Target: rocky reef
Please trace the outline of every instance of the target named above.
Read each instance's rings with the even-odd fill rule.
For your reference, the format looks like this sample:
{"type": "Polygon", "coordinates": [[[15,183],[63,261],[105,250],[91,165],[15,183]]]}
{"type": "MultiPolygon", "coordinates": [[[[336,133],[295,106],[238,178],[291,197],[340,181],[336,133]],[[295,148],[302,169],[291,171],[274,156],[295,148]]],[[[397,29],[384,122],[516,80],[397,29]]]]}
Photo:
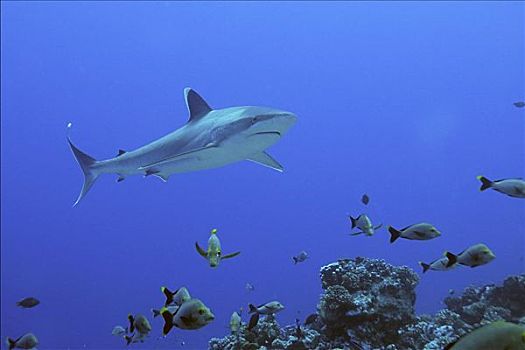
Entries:
{"type": "Polygon", "coordinates": [[[370,350],[441,350],[448,344],[477,327],[498,320],[503,320],[525,324],[525,303],[523,299],[525,292],[525,275],[507,277],[502,286],[490,285],[479,287],[468,287],[459,297],[449,297],[445,299],[446,308],[433,315],[415,315],[414,308],[416,296],[415,289],[419,280],[417,273],[405,266],[393,266],[382,260],[358,257],[338,261],[322,267],[320,272],[323,291],[317,309],[317,317],[308,324],[299,324],[280,327],[273,316],[269,316],[261,320],[257,326],[250,330],[243,325],[237,333],[221,338],[211,338],[208,349],[217,350],[312,349],[325,350],[331,349],[370,350]]]}

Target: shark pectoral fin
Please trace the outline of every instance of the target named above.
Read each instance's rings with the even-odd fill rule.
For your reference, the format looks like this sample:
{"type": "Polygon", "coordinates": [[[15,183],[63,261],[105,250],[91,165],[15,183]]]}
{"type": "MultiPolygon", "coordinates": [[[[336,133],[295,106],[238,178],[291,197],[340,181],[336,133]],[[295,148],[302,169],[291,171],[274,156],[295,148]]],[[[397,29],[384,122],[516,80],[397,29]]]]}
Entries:
{"type": "Polygon", "coordinates": [[[356,236],[361,234],[365,234],[364,233],[363,231],[359,231],[360,232],[351,233],[350,235],[352,236],[356,236]]]}
{"type": "Polygon", "coordinates": [[[160,173],[155,173],[157,174],[152,174],[156,177],[160,178],[163,182],[167,182],[169,178],[169,175],[164,174],[160,173]]]}
{"type": "Polygon", "coordinates": [[[124,176],[120,175],[116,181],[119,182],[123,181],[125,178],[124,176]]]}
{"type": "Polygon", "coordinates": [[[204,251],[199,245],[197,241],[195,244],[195,246],[197,251],[200,255],[206,259],[207,259],[207,255],[206,251],[204,251]]]}
{"type": "Polygon", "coordinates": [[[383,225],[382,223],[374,227],[374,230],[376,230],[380,229],[383,225]]]}
{"type": "Polygon", "coordinates": [[[237,252],[233,253],[222,256],[221,260],[226,259],[232,258],[240,254],[240,252],[237,252]]]}
{"type": "Polygon", "coordinates": [[[284,169],[281,164],[280,164],[266,152],[261,152],[250,156],[247,160],[254,162],[267,167],[271,168],[280,172],[283,172],[284,169]]]}

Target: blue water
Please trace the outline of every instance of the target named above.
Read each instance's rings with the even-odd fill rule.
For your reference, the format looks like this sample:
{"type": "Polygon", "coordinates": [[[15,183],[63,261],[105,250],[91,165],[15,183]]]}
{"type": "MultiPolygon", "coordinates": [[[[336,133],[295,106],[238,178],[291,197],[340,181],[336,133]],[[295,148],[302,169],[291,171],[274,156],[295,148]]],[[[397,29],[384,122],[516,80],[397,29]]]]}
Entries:
{"type": "Polygon", "coordinates": [[[417,312],[436,312],[450,289],[460,290],[471,284],[500,283],[505,276],[524,272],[525,201],[490,191],[479,193],[478,174],[494,179],[525,176],[525,114],[511,103],[525,98],[525,5],[521,3],[261,3],[1,2],[1,149],[1,337],[16,337],[31,330],[40,338],[40,349],[124,349],[123,340],[111,335],[113,325],[125,325],[128,312],[149,314],[165,300],[159,288],[185,286],[212,309],[217,320],[198,331],[174,330],[167,339],[159,339],[162,320],[154,319],[152,338],[134,348],[169,348],[206,349],[208,338],[227,334],[230,314],[242,306],[277,299],[287,307],[277,318],[284,325],[315,311],[320,292],[319,267],[343,257],[368,256],[411,267],[421,274],[417,261],[438,259],[445,250],[457,251],[484,241],[498,257],[492,263],[475,269],[461,268],[445,273],[431,272],[421,276],[417,300],[417,312]],[[78,207],[72,208],[82,183],[82,174],[66,142],[66,124],[72,121],[71,137],[78,147],[98,160],[115,156],[119,148],[132,150],[182,126],[188,120],[182,92],[188,86],[195,88],[213,108],[258,104],[293,111],[299,122],[269,151],[286,169],[282,174],[246,161],[213,170],[174,175],[167,184],[155,178],[130,177],[117,185],[115,176],[102,176],[78,207]],[[350,237],[347,213],[356,214],[367,212],[374,222],[399,227],[422,221],[434,223],[443,234],[439,239],[423,242],[400,240],[391,245],[385,227],[372,237],[350,237]],[[195,240],[206,246],[210,228],[218,228],[225,253],[240,250],[241,255],[211,270],[194,249],[195,240]],[[18,309],[14,302],[28,295],[38,297],[42,304],[33,309],[18,309]],[[290,257],[305,249],[311,259],[294,267],[290,257]],[[359,200],[364,192],[372,198],[366,208],[359,200]],[[244,283],[251,282],[257,289],[248,294],[244,283]]]}

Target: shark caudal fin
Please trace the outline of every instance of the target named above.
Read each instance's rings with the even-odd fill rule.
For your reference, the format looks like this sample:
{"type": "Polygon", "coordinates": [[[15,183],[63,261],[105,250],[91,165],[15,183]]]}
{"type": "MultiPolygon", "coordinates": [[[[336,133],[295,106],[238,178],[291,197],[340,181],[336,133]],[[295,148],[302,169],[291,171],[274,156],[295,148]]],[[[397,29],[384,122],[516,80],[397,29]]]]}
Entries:
{"type": "Polygon", "coordinates": [[[87,193],[90,189],[100,174],[93,170],[93,166],[98,162],[96,160],[85,153],[79,150],[71,141],[69,137],[67,139],[71,149],[75,157],[83,172],[84,176],[84,181],[82,189],[76,201],[73,205],[74,208],[87,193]]]}

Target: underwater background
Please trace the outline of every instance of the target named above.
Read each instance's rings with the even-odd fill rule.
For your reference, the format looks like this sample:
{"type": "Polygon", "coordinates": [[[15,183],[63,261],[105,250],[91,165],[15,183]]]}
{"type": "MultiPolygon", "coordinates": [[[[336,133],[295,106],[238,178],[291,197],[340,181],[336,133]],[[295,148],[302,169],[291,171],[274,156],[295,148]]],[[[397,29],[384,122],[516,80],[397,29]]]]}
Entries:
{"type": "Polygon", "coordinates": [[[477,174],[496,179],[525,176],[525,114],[511,104],[525,97],[525,4],[521,2],[432,3],[206,2],[1,2],[1,341],[31,331],[39,337],[39,349],[124,349],[123,340],[110,334],[114,325],[126,325],[127,313],[143,313],[152,321],[153,333],[146,343],[131,346],[146,349],[205,349],[209,338],[226,334],[232,311],[277,299],[287,307],[276,318],[285,325],[314,312],[321,291],[319,267],[341,258],[370,257],[413,268],[422,276],[417,289],[417,313],[436,312],[450,289],[459,290],[471,284],[500,283],[506,276],[525,272],[525,203],[491,191],[480,193],[477,174]],[[116,176],[102,176],[79,206],[73,208],[83,177],[66,141],[66,125],[72,121],[71,138],[80,149],[99,160],[116,156],[118,149],[133,150],[182,126],[188,120],[182,89],[192,86],[214,108],[244,105],[263,105],[291,111],[299,117],[295,126],[269,152],[286,168],[282,174],[246,161],[213,170],[174,175],[166,184],[156,178],[136,176],[115,184],[116,176]],[[212,323],[196,331],[174,330],[166,339],[159,339],[163,320],[151,318],[150,308],[163,305],[162,285],[175,289],[184,285],[217,316],[212,323]],[[457,252],[480,241],[488,245],[498,257],[486,266],[422,274],[418,261],[433,261],[446,250],[457,252]],[[403,240],[390,244],[386,225],[401,227],[421,221],[431,222],[443,233],[438,239],[422,242],[403,240]],[[212,270],[194,249],[195,240],[205,247],[211,228],[218,228],[224,252],[242,251],[240,255],[212,270]],[[351,237],[348,217],[365,213],[384,227],[371,237],[351,237]],[[36,296],[42,304],[33,309],[20,309],[14,304],[25,296],[36,296]],[[295,266],[291,258],[304,249],[310,259],[295,266]],[[359,202],[364,192],[371,198],[368,207],[359,202]],[[247,281],[256,288],[252,293],[244,289],[247,281]]]}

